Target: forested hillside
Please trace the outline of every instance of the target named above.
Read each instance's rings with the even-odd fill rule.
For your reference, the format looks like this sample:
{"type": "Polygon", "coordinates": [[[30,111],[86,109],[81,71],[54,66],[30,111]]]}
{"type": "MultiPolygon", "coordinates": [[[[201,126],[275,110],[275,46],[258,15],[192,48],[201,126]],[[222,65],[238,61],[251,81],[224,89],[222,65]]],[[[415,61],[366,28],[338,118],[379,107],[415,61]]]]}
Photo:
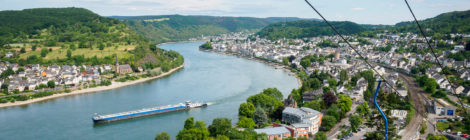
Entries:
{"type": "MultiPolygon", "coordinates": [[[[298,38],[311,37],[327,35],[335,35],[334,31],[325,23],[321,21],[302,20],[283,23],[285,22],[275,23],[270,25],[264,28],[256,34],[260,36],[271,40],[275,40],[281,38],[298,38]]],[[[365,28],[355,23],[346,21],[340,22],[331,22],[331,24],[337,28],[339,32],[347,35],[352,34],[360,33],[366,31],[365,28]]]]}
{"type": "MultiPolygon", "coordinates": [[[[455,33],[470,33],[470,10],[466,10],[468,11],[458,11],[446,13],[441,14],[435,17],[427,19],[420,21],[420,25],[421,24],[423,28],[427,29],[427,34],[433,35],[436,33],[442,34],[455,33]]],[[[418,28],[415,22],[413,21],[409,21],[407,22],[402,22],[397,24],[393,27],[388,29],[390,30],[388,31],[395,32],[418,32],[418,28]]]]}
{"type": "Polygon", "coordinates": [[[279,22],[292,21],[301,20],[298,18],[279,18],[275,17],[267,18],[235,17],[226,17],[204,16],[193,16],[171,15],[163,15],[161,16],[145,16],[125,17],[115,16],[111,18],[120,19],[138,33],[143,35],[148,38],[154,43],[158,43],[174,41],[180,41],[185,40],[203,35],[217,35],[223,33],[245,31],[251,31],[258,30],[272,23],[279,22]]]}
{"type": "Polygon", "coordinates": [[[39,8],[37,9],[27,9],[19,11],[0,11],[0,48],[2,61],[8,61],[13,63],[26,64],[74,64],[78,65],[83,64],[111,64],[115,62],[115,56],[117,55],[121,63],[129,63],[135,65],[140,65],[150,62],[155,65],[159,65],[170,60],[171,55],[178,58],[179,54],[168,54],[162,50],[156,49],[155,46],[142,36],[137,34],[120,21],[115,19],[103,17],[83,8],[39,8]],[[9,52],[13,53],[13,56],[5,56],[9,52]]]}
{"type": "MultiPolygon", "coordinates": [[[[326,35],[335,35],[333,31],[326,23],[320,21],[298,20],[300,21],[283,22],[275,23],[268,26],[259,31],[257,35],[273,40],[281,38],[298,38],[319,36],[326,35]]],[[[445,34],[454,33],[470,33],[470,10],[466,11],[458,11],[441,14],[435,17],[420,21],[421,26],[426,29],[426,34],[435,38],[442,38],[445,34]]],[[[394,33],[404,33],[409,32],[418,33],[418,27],[414,21],[402,22],[398,23],[395,25],[374,25],[364,24],[360,25],[352,22],[344,21],[339,22],[331,22],[342,34],[349,35],[353,34],[363,36],[373,37],[378,33],[382,33],[386,31],[394,33]]]]}

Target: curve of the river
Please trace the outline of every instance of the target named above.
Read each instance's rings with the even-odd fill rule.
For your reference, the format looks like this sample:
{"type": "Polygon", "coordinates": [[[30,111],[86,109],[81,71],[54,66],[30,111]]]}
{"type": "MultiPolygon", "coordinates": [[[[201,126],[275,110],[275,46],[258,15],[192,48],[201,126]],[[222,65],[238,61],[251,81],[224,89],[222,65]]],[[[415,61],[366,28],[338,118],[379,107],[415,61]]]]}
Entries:
{"type": "Polygon", "coordinates": [[[103,92],[70,96],[22,106],[6,108],[0,108],[0,139],[153,139],[157,133],[164,131],[169,132],[173,140],[179,130],[183,128],[184,120],[192,115],[197,120],[203,120],[209,125],[214,118],[221,117],[232,118],[232,123],[236,123],[239,104],[245,101],[248,96],[258,93],[266,88],[277,87],[286,97],[290,91],[298,86],[296,78],[283,70],[272,67],[266,64],[232,56],[199,51],[198,46],[203,42],[190,42],[188,43],[177,43],[161,45],[160,48],[177,51],[185,57],[185,68],[168,76],[163,78],[103,92]],[[137,119],[117,122],[101,125],[94,125],[90,117],[95,113],[106,114],[183,102],[187,100],[196,101],[207,101],[215,104],[201,109],[193,109],[189,111],[176,112],[137,119]]]}

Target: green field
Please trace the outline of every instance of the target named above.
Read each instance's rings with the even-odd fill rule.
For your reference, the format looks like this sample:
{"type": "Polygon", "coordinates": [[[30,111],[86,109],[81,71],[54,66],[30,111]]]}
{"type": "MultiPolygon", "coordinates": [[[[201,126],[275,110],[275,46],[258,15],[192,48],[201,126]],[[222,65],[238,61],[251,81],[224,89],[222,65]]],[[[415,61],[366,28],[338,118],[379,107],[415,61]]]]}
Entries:
{"type": "MultiPolygon", "coordinates": [[[[22,59],[26,59],[32,55],[41,56],[41,49],[43,48],[52,49],[52,52],[47,53],[47,55],[42,58],[46,60],[57,59],[62,59],[67,58],[67,50],[71,50],[72,52],[72,56],[78,55],[82,55],[86,58],[94,57],[95,56],[99,58],[102,58],[108,56],[114,56],[116,53],[120,59],[123,58],[129,58],[133,55],[129,52],[135,49],[136,45],[130,44],[132,45],[122,44],[112,44],[112,46],[106,47],[102,50],[101,50],[96,46],[91,47],[93,48],[83,48],[69,49],[71,48],[66,47],[62,48],[63,47],[43,47],[39,48],[39,46],[35,51],[31,50],[31,46],[26,45],[25,49],[27,50],[25,54],[20,54],[20,58],[22,59]]],[[[21,48],[17,48],[18,51],[21,48]]]]}

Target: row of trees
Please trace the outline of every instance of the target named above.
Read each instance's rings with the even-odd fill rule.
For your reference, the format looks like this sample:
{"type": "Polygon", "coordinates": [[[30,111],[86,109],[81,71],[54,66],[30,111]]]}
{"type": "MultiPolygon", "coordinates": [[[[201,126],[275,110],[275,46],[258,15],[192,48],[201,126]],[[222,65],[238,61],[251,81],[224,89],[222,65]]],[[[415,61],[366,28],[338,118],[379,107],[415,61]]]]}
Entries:
{"type": "Polygon", "coordinates": [[[322,64],[324,63],[324,59],[325,60],[329,57],[324,56],[320,54],[321,55],[308,55],[302,58],[301,57],[300,64],[300,65],[306,69],[307,68],[311,66],[313,62],[316,62],[322,64]]]}
{"type": "MultiPolygon", "coordinates": [[[[226,140],[233,139],[256,140],[267,140],[267,136],[265,133],[261,134],[257,134],[253,129],[246,129],[241,131],[237,129],[232,127],[231,119],[225,118],[217,118],[213,120],[211,125],[207,126],[204,121],[195,121],[192,116],[185,121],[183,130],[179,131],[176,137],[177,140],[186,140],[190,139],[205,140],[226,140]]],[[[170,136],[167,132],[162,132],[156,135],[155,140],[170,140],[170,136]]]]}

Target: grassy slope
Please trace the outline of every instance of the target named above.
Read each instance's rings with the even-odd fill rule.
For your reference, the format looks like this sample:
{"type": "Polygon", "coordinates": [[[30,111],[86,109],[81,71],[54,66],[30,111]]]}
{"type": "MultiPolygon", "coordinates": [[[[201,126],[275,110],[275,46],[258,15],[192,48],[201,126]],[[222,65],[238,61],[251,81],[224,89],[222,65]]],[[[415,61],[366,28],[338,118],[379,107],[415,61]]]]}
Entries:
{"type": "MultiPolygon", "coordinates": [[[[61,61],[61,63],[73,64],[75,62],[67,59],[67,50],[72,50],[72,57],[81,56],[88,58],[96,57],[101,59],[101,63],[114,63],[114,55],[118,55],[120,60],[128,63],[137,62],[150,52],[149,50],[150,42],[142,36],[137,34],[124,24],[117,20],[100,16],[88,10],[80,8],[41,8],[37,9],[27,9],[20,11],[0,11],[0,17],[1,21],[0,26],[0,46],[5,46],[0,49],[2,60],[12,62],[23,63],[30,57],[35,56],[41,60],[34,59],[25,63],[55,63],[61,61]],[[3,55],[7,52],[16,52],[15,58],[5,58],[3,55]],[[41,49],[51,50],[45,57],[41,57],[41,49]],[[100,45],[105,46],[103,50],[98,49],[100,45]],[[22,48],[27,52],[19,53],[22,48]],[[79,44],[85,44],[84,47],[79,47],[79,44]],[[36,46],[36,51],[32,50],[33,46],[36,46]],[[143,49],[134,51],[138,47],[143,49]]],[[[161,56],[162,52],[158,53],[149,53],[157,58],[158,62],[163,61],[169,57],[161,56]]]]}

